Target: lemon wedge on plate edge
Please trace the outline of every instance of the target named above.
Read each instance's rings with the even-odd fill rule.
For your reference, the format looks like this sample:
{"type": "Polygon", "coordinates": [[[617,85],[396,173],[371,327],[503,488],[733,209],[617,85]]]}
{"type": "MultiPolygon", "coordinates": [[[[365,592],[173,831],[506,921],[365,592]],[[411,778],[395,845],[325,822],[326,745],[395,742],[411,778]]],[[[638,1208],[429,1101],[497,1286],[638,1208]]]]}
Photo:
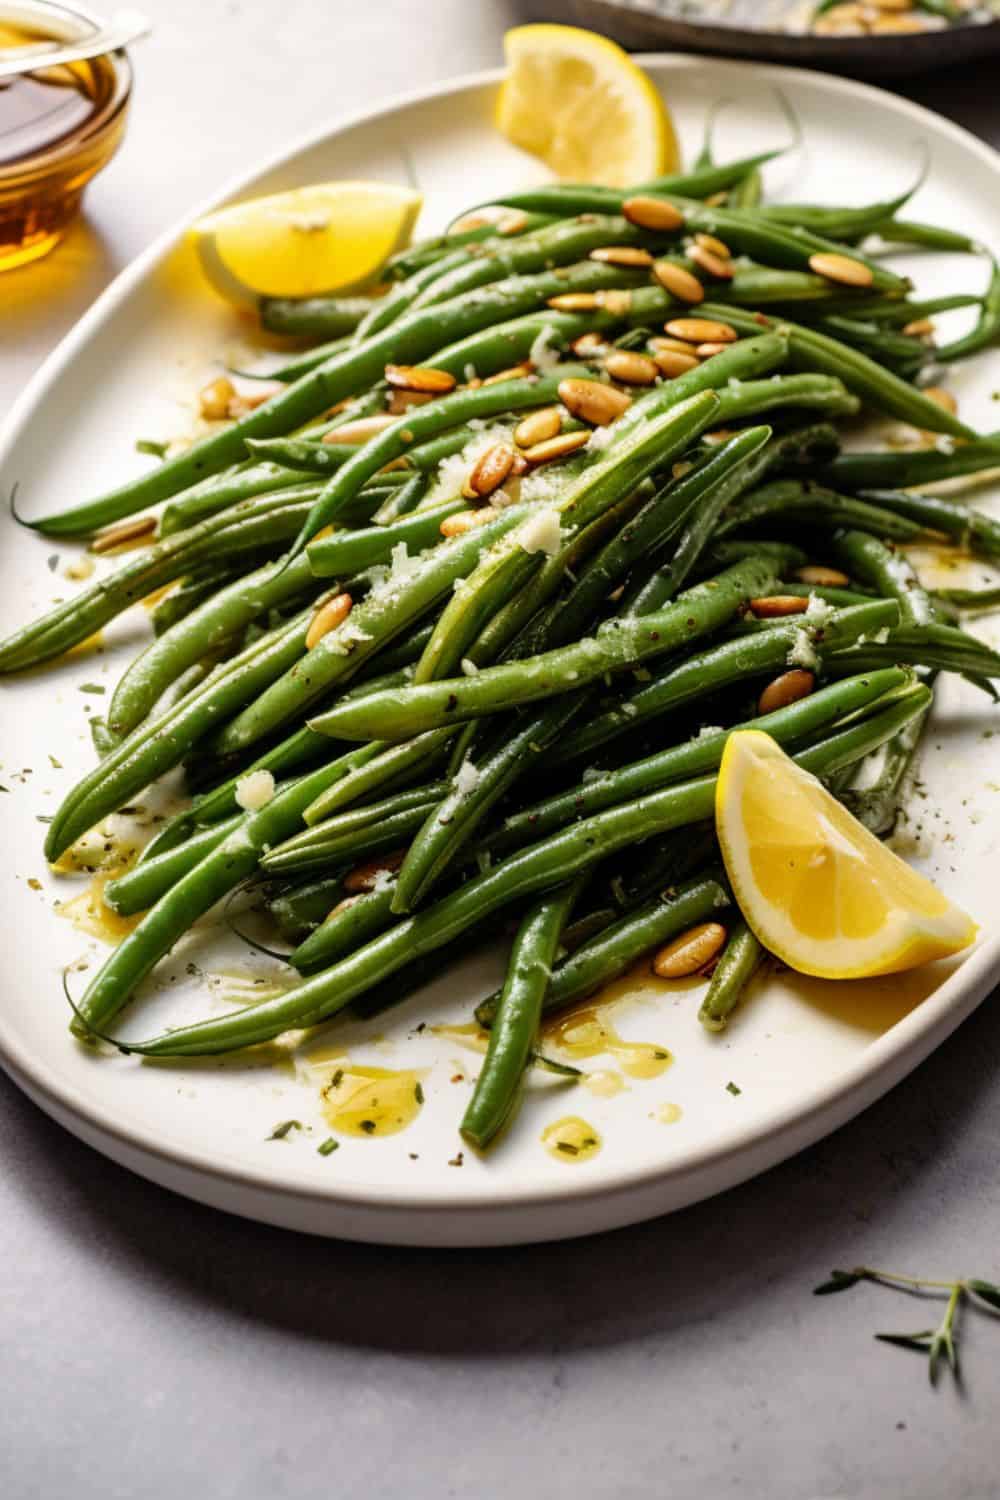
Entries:
{"type": "Polygon", "coordinates": [[[499,91],[495,116],[497,127],[512,143],[541,158],[561,179],[625,187],[676,169],[681,159],[669,110],[651,81],[618,45],[585,29],[552,24],[535,24],[513,28],[504,35],[504,46],[509,72],[499,91]]]}
{"type": "Polygon", "coordinates": [[[340,181],[312,185],[227,206],[199,219],[188,231],[206,275],[220,295],[239,305],[254,305],[261,296],[301,298],[319,294],[353,292],[372,285],[390,255],[408,242],[422,203],[421,195],[406,187],[366,181],[340,181]]]}
{"type": "Polygon", "coordinates": [[[716,790],[716,826],[729,881],[745,918],[762,944],[796,971],[825,978],[862,978],[896,972],[961,951],[975,940],[977,924],[863,826],[814,777],[791,760],[768,734],[748,729],[731,734],[724,750],[716,790]]]}

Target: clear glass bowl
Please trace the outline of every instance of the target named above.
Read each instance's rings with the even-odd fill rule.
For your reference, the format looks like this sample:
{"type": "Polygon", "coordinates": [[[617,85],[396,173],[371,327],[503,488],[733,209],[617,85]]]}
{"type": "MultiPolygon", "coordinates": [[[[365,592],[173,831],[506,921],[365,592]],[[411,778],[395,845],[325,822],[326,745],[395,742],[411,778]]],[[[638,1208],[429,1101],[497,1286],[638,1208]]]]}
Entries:
{"type": "MultiPolygon", "coordinates": [[[[132,86],[132,70],[124,51],[72,66],[82,70],[91,109],[67,128],[56,125],[49,140],[39,139],[45,119],[34,122],[34,139],[26,152],[0,162],[0,270],[10,269],[47,254],[59,242],[78,213],[84,188],[112,157],[123,138],[132,86]]],[[[85,11],[28,0],[16,4],[0,0],[0,26],[11,26],[59,40],[71,41],[93,33],[99,23],[85,11]]]]}

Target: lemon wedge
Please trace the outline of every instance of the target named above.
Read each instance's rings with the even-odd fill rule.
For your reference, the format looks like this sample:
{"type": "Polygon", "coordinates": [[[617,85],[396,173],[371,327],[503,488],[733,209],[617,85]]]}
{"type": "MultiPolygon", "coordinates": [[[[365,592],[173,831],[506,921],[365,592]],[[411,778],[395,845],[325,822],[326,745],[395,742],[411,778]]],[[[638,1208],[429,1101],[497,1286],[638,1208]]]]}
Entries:
{"type": "Polygon", "coordinates": [[[874,976],[900,971],[962,950],[974,941],[978,925],[867,830],[810,774],[791,760],[768,734],[747,729],[730,735],[721,763],[716,796],[716,827],[726,869],[739,906],[759,940],[793,969],[811,975],[839,979],[874,976]]]}
{"type": "Polygon", "coordinates": [[[552,24],[533,24],[507,30],[503,43],[510,71],[500,90],[496,111],[497,127],[512,143],[543,159],[559,178],[621,187],[637,184],[678,167],[679,153],[671,116],[652,82],[618,45],[588,30],[552,24]]]}
{"type": "Polygon", "coordinates": [[[225,207],[198,220],[189,231],[206,275],[220,295],[239,305],[253,305],[260,296],[305,297],[313,294],[356,291],[372,283],[391,254],[408,242],[423,199],[409,188],[364,181],[340,181],[309,186],[225,207]]]}

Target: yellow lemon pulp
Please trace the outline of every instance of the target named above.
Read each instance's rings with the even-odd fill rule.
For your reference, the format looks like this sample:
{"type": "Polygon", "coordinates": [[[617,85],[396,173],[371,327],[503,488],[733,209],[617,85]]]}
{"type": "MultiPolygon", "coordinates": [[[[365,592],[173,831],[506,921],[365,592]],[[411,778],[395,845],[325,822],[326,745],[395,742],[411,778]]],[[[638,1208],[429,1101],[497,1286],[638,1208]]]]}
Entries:
{"type": "Polygon", "coordinates": [[[364,181],[345,181],[314,185],[225,207],[197,221],[190,231],[206,275],[223,297],[243,305],[263,296],[303,297],[316,294],[355,291],[373,283],[390,255],[408,242],[423,199],[409,188],[364,181]]]}
{"type": "Polygon", "coordinates": [[[505,34],[504,45],[509,72],[497,99],[496,126],[514,144],[544,160],[558,178],[624,188],[678,168],[679,150],[669,111],[652,83],[619,46],[584,29],[548,24],[516,27],[505,34]]]}
{"type": "Polygon", "coordinates": [[[973,942],[978,926],[924,877],[909,867],[851,815],[815,778],[792,761],[769,735],[749,729],[730,735],[721,763],[716,796],[716,826],[727,872],[739,905],[759,940],[792,968],[804,973],[829,978],[867,977],[900,971],[959,951],[973,942]]]}

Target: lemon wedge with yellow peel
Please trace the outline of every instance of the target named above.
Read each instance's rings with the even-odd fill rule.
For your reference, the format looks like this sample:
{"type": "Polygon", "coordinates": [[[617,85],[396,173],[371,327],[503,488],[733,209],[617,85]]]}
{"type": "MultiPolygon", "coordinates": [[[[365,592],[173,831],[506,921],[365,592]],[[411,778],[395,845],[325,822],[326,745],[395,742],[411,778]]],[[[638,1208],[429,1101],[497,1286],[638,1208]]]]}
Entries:
{"type": "Polygon", "coordinates": [[[588,30],[552,24],[535,24],[514,28],[505,33],[504,46],[509,72],[500,90],[496,110],[497,127],[512,143],[541,158],[560,179],[622,187],[636,184],[677,168],[680,156],[671,116],[652,82],[618,45],[588,30]]]}
{"type": "Polygon", "coordinates": [[[313,185],[225,207],[198,220],[190,230],[204,272],[220,295],[239,305],[253,305],[261,296],[294,297],[357,291],[373,283],[390,255],[408,243],[423,198],[407,187],[362,181],[344,181],[313,185]]]}
{"type": "Polygon", "coordinates": [[[791,760],[769,735],[748,729],[728,738],[719,773],[716,796],[716,827],[728,876],[740,908],[760,942],[795,970],[820,977],[844,979],[890,974],[956,953],[974,942],[978,926],[928,881],[899,858],[862,825],[814,777],[791,760]]]}

